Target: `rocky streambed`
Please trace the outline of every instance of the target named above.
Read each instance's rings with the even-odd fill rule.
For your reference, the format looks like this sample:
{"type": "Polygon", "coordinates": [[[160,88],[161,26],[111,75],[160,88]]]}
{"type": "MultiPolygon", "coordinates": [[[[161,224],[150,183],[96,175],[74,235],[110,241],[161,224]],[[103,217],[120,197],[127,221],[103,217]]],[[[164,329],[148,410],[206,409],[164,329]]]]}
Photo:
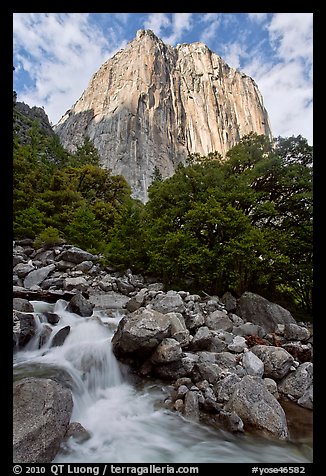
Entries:
{"type": "MultiPolygon", "coordinates": [[[[14,462],[47,462],[74,458],[79,461],[78,445],[83,445],[83,452],[91,462],[94,437],[103,451],[97,458],[115,458],[110,452],[115,448],[116,462],[133,462],[131,455],[140,454],[139,450],[125,454],[115,447],[117,436],[141,415],[133,433],[147,432],[155,434],[150,422],[159,419],[161,428],[167,427],[165,440],[158,443],[153,454],[141,453],[139,462],[177,462],[173,453],[164,450],[173,433],[176,446],[180,445],[176,429],[187,428],[200,433],[199,439],[207,441],[207,452],[202,462],[225,461],[225,455],[216,453],[212,460],[211,451],[224,440],[248,445],[243,453],[236,450],[244,462],[250,453],[248,439],[259,437],[260,444],[280,448],[294,444],[311,445],[311,434],[313,399],[313,339],[311,326],[296,322],[287,310],[255,294],[246,291],[238,300],[228,292],[223,297],[194,295],[186,291],[164,290],[162,283],[146,282],[143,276],[116,272],[98,264],[96,256],[69,245],[62,245],[47,249],[34,250],[29,239],[14,243],[13,262],[14,286],[13,290],[14,388],[14,462]],[[144,388],[151,410],[148,415],[143,407],[144,388]],[[136,397],[133,393],[138,384],[142,389],[136,397]],[[126,406],[132,409],[126,421],[126,406]]],[[[287,456],[275,456],[275,462],[294,462],[296,458],[287,447],[287,456]]],[[[311,451],[305,449],[302,461],[311,461],[311,451]]],[[[264,461],[258,453],[248,461],[264,461]]],[[[139,444],[140,437],[129,443],[130,448],[139,444]]],[[[183,456],[191,461],[193,449],[183,456]]],[[[271,456],[265,456],[267,462],[272,462],[271,456]]]]}

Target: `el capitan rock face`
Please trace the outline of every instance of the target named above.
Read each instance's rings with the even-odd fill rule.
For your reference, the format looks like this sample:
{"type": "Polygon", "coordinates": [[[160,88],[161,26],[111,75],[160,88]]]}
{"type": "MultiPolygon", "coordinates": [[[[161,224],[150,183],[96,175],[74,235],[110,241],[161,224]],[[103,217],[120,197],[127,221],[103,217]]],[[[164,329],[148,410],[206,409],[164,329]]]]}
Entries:
{"type": "Polygon", "coordinates": [[[66,113],[54,128],[67,150],[74,151],[87,135],[94,143],[100,154],[102,167],[111,169],[114,174],[122,174],[132,187],[134,197],[146,202],[148,187],[151,183],[155,168],[159,170],[163,177],[171,176],[179,163],[184,163],[190,153],[206,154],[216,151],[223,155],[243,136],[253,131],[259,134],[271,135],[267,113],[263,105],[262,97],[255,83],[251,78],[229,66],[203,43],[183,44],[173,47],[166,45],[149,30],[139,30],[135,39],[101,66],[78,101],[66,113]]]}

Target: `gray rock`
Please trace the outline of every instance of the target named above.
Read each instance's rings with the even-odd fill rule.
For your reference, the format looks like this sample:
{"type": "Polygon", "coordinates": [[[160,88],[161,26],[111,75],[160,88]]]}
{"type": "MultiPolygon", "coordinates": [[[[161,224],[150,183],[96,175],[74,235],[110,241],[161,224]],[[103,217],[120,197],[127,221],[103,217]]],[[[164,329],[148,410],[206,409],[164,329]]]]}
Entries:
{"type": "Polygon", "coordinates": [[[49,463],[55,458],[68,427],[72,411],[73,403],[71,391],[50,379],[26,378],[14,383],[13,388],[13,463],[49,463]]]}
{"type": "Polygon", "coordinates": [[[184,406],[183,413],[185,417],[194,421],[199,421],[199,409],[198,396],[197,392],[193,391],[188,391],[185,396],[184,401],[184,406]]]}
{"type": "Polygon", "coordinates": [[[279,395],[278,391],[277,384],[273,379],[268,378],[264,378],[263,381],[268,391],[277,399],[279,399],[279,395]]]}
{"type": "Polygon", "coordinates": [[[296,399],[298,399],[302,397],[307,389],[310,387],[313,382],[313,364],[309,362],[305,362],[298,367],[295,371],[288,375],[278,384],[278,388],[279,392],[288,395],[290,395],[296,399]]]}
{"type": "Polygon", "coordinates": [[[153,283],[148,285],[148,290],[151,291],[157,291],[155,292],[163,291],[164,289],[164,284],[162,283],[153,283]]]}
{"type": "Polygon", "coordinates": [[[42,289],[46,289],[44,290],[51,288],[62,289],[64,286],[64,279],[56,277],[50,277],[52,278],[45,279],[42,283],[42,289]]]}
{"type": "Polygon", "coordinates": [[[229,313],[228,316],[232,322],[233,322],[234,326],[240,326],[244,324],[244,322],[242,318],[241,318],[237,315],[233,313],[229,313]]]}
{"type": "Polygon", "coordinates": [[[98,294],[90,295],[89,299],[88,299],[91,304],[94,304],[95,309],[101,309],[105,310],[110,309],[123,309],[126,305],[130,298],[126,296],[120,294],[113,291],[103,294],[98,294]]]}
{"type": "Polygon", "coordinates": [[[175,410],[181,413],[183,412],[184,404],[183,400],[182,399],[178,399],[174,402],[174,406],[175,410]]]}
{"type": "Polygon", "coordinates": [[[204,350],[209,348],[212,340],[213,335],[211,331],[205,326],[203,326],[198,329],[191,342],[191,349],[194,350],[204,350]]]}
{"type": "Polygon", "coordinates": [[[63,327],[60,329],[58,331],[53,337],[51,344],[51,347],[54,347],[63,345],[64,342],[70,332],[70,325],[63,327]]]}
{"type": "Polygon", "coordinates": [[[208,348],[209,352],[213,352],[215,353],[222,352],[226,350],[227,350],[227,343],[223,340],[221,340],[218,336],[213,334],[211,337],[211,339],[209,344],[207,348],[208,348]]]}
{"type": "Polygon", "coordinates": [[[75,289],[81,291],[86,291],[88,285],[86,279],[83,277],[79,277],[74,277],[66,278],[64,281],[64,288],[68,290],[72,290],[75,289]]]}
{"type": "Polygon", "coordinates": [[[248,351],[249,352],[245,352],[242,358],[242,363],[243,367],[247,373],[249,375],[256,376],[262,378],[264,373],[264,364],[260,358],[252,352],[248,351]]]}
{"type": "Polygon", "coordinates": [[[74,267],[75,265],[76,264],[70,261],[60,260],[56,262],[56,268],[60,271],[65,271],[74,267]]]}
{"type": "Polygon", "coordinates": [[[279,347],[262,345],[256,345],[251,348],[251,351],[263,362],[264,366],[264,376],[267,377],[278,380],[282,378],[289,372],[290,368],[293,364],[293,357],[284,349],[279,347]]]}
{"type": "Polygon", "coordinates": [[[33,306],[28,300],[21,298],[13,298],[13,309],[22,312],[26,312],[26,313],[35,311],[34,310],[33,306]]]}
{"type": "Polygon", "coordinates": [[[300,326],[296,324],[285,324],[284,331],[284,337],[288,340],[290,340],[297,341],[295,340],[304,341],[309,340],[310,334],[309,330],[306,327],[300,326]]]}
{"type": "Polygon", "coordinates": [[[238,353],[243,352],[247,347],[246,340],[244,337],[240,336],[235,336],[232,342],[227,346],[230,351],[238,353]]]}
{"type": "Polygon", "coordinates": [[[236,384],[240,382],[241,379],[235,374],[229,374],[224,378],[217,382],[217,383],[214,387],[214,393],[216,394],[217,398],[220,402],[224,402],[228,401],[230,397],[233,393],[235,389],[236,384]]]}
{"type": "Polygon", "coordinates": [[[139,309],[142,305],[140,302],[139,303],[135,297],[132,297],[126,304],[126,308],[129,312],[133,312],[139,309]]]}
{"type": "Polygon", "coordinates": [[[13,272],[20,278],[23,278],[28,274],[36,268],[31,264],[25,263],[19,263],[13,268],[13,272]]]}
{"type": "Polygon", "coordinates": [[[310,385],[303,395],[298,399],[297,403],[301,406],[312,410],[313,408],[313,385],[310,385]]]}
{"type": "Polygon", "coordinates": [[[222,368],[218,365],[214,363],[206,362],[197,362],[194,366],[191,374],[192,378],[195,382],[205,380],[214,385],[220,378],[223,373],[222,368]]]}
{"type": "Polygon", "coordinates": [[[170,320],[171,324],[171,336],[175,339],[180,343],[181,347],[184,347],[188,345],[190,340],[190,334],[185,324],[185,321],[181,313],[173,312],[171,312],[166,314],[170,320]]]}
{"type": "Polygon", "coordinates": [[[94,264],[92,261],[88,260],[89,261],[83,261],[75,266],[75,268],[77,271],[81,271],[84,273],[86,273],[90,271],[94,264]]]}
{"type": "Polygon", "coordinates": [[[81,249],[76,247],[70,247],[62,252],[57,258],[58,261],[62,260],[65,261],[71,262],[75,264],[79,264],[83,262],[84,261],[95,261],[98,257],[81,249]]]}
{"type": "Polygon", "coordinates": [[[48,323],[52,325],[53,325],[57,324],[60,320],[60,317],[55,313],[49,312],[45,312],[47,313],[44,313],[48,323]]]}
{"type": "Polygon", "coordinates": [[[78,422],[70,422],[69,426],[65,435],[65,439],[73,438],[74,439],[79,443],[81,443],[88,440],[91,436],[89,432],[78,422]]]}
{"type": "Polygon", "coordinates": [[[286,417],[283,409],[276,399],[266,388],[262,381],[256,377],[247,375],[237,384],[235,389],[229,400],[225,406],[225,411],[233,411],[237,413],[244,423],[245,427],[252,427],[282,439],[288,438],[288,430],[286,417]]]}
{"type": "Polygon", "coordinates": [[[246,321],[249,321],[263,327],[267,333],[276,331],[278,324],[296,324],[295,320],[290,313],[290,312],[279,305],[271,302],[264,298],[256,294],[249,292],[243,293],[238,302],[236,313],[237,314],[246,321]]]}
{"type": "Polygon", "coordinates": [[[189,388],[185,385],[180,385],[177,390],[176,399],[183,399],[185,395],[189,390],[189,388]]]}
{"type": "Polygon", "coordinates": [[[128,280],[126,280],[118,278],[117,280],[116,278],[116,282],[118,289],[118,291],[127,296],[131,293],[135,291],[135,287],[131,284],[130,284],[128,280]]]}
{"type": "Polygon", "coordinates": [[[45,324],[42,329],[39,335],[39,342],[38,347],[40,348],[46,343],[47,343],[50,337],[52,332],[52,328],[49,326],[45,324]]]}
{"type": "Polygon", "coordinates": [[[185,309],[185,307],[182,299],[178,293],[174,291],[169,291],[165,294],[160,294],[155,297],[151,304],[152,309],[164,314],[172,312],[182,313],[185,309]]]}
{"type": "Polygon", "coordinates": [[[233,411],[232,412],[228,412],[222,409],[219,413],[217,418],[219,422],[223,427],[226,430],[230,432],[243,432],[244,430],[244,425],[242,420],[239,416],[238,414],[233,411]]]}
{"type": "Polygon", "coordinates": [[[205,323],[205,319],[203,314],[201,313],[196,313],[186,316],[185,320],[186,326],[189,330],[193,330],[198,328],[204,325],[205,323]]]}
{"type": "Polygon", "coordinates": [[[182,350],[179,342],[173,338],[165,338],[160,343],[155,350],[151,357],[151,361],[155,364],[159,364],[173,362],[181,359],[182,355],[182,350]]]}
{"type": "Polygon", "coordinates": [[[237,306],[237,299],[228,291],[225,293],[224,293],[221,299],[221,302],[225,305],[225,309],[229,312],[235,311],[237,306]]]}
{"type": "Polygon", "coordinates": [[[159,365],[156,364],[152,370],[153,374],[161,379],[172,381],[184,377],[188,375],[188,373],[183,364],[182,360],[178,360],[176,361],[167,363],[159,365]]]}
{"type": "Polygon", "coordinates": [[[54,264],[50,264],[50,265],[40,268],[30,272],[25,278],[24,283],[24,287],[30,290],[33,286],[41,284],[49,274],[53,271],[54,271],[56,266],[54,264]]]}
{"type": "Polygon", "coordinates": [[[205,323],[208,328],[214,330],[220,330],[231,331],[233,327],[233,324],[225,312],[218,310],[217,310],[205,317],[205,323]]]}
{"type": "Polygon", "coordinates": [[[69,312],[71,312],[83,317],[88,317],[92,315],[93,313],[94,304],[93,304],[86,299],[81,293],[77,293],[70,301],[66,309],[69,312]]]}
{"type": "Polygon", "coordinates": [[[158,312],[153,309],[141,308],[140,309],[123,318],[119,323],[117,330],[113,337],[112,342],[113,350],[117,358],[130,354],[140,357],[150,356],[153,351],[164,338],[171,336],[171,323],[169,318],[164,314],[158,312]]]}
{"type": "Polygon", "coordinates": [[[190,374],[192,371],[194,367],[195,363],[199,362],[198,361],[198,357],[196,354],[188,353],[184,353],[185,357],[181,358],[183,367],[187,373],[188,374],[190,374]]]}
{"type": "Polygon", "coordinates": [[[186,296],[184,300],[185,302],[189,302],[191,301],[195,302],[199,302],[201,301],[201,297],[199,295],[195,294],[191,294],[187,296],[186,296]]]}
{"type": "Polygon", "coordinates": [[[19,312],[14,310],[13,313],[14,332],[16,337],[15,336],[16,341],[20,347],[24,347],[31,339],[35,335],[36,331],[36,326],[35,319],[33,314],[19,312]]]}
{"type": "Polygon", "coordinates": [[[229,372],[236,373],[237,369],[238,362],[239,360],[237,356],[229,352],[221,352],[215,354],[215,362],[225,371],[229,372]]]}
{"type": "Polygon", "coordinates": [[[241,336],[247,336],[252,335],[260,337],[264,337],[266,333],[264,329],[259,325],[254,324],[249,322],[246,322],[246,323],[239,325],[233,327],[232,332],[233,334],[241,336]]]}

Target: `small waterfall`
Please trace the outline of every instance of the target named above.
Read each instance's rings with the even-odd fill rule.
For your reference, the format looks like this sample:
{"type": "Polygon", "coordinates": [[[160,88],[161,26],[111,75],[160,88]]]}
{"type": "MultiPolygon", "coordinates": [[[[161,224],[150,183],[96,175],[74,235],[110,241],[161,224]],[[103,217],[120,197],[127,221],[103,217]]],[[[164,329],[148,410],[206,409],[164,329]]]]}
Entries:
{"type": "Polygon", "coordinates": [[[311,446],[286,442],[274,442],[245,435],[235,435],[209,428],[186,420],[177,414],[163,409],[160,403],[164,397],[160,387],[152,384],[145,384],[138,388],[125,381],[121,373],[119,364],[113,355],[111,341],[115,328],[121,318],[118,312],[114,318],[108,318],[103,312],[95,311],[91,317],[84,318],[66,311],[67,302],[60,300],[55,304],[33,302],[35,319],[37,324],[37,333],[25,348],[14,354],[14,376],[46,376],[60,380],[72,389],[74,403],[72,421],[78,421],[86,428],[90,435],[88,441],[80,442],[71,437],[53,461],[58,463],[69,462],[92,463],[90,462],[133,463],[198,463],[203,462],[298,463],[311,462],[311,446]],[[62,328],[69,325],[70,332],[61,346],[51,347],[54,335],[62,328]],[[39,348],[39,335],[45,325],[52,328],[52,336],[39,348]],[[55,313],[61,318],[56,325],[47,324],[42,314],[48,311],[55,313]]]}

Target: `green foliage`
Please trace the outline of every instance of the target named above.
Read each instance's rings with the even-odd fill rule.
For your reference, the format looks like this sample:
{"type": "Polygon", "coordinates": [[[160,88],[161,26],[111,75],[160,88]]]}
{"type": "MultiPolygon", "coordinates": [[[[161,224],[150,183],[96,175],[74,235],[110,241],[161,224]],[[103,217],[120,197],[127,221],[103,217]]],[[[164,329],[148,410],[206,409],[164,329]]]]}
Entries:
{"type": "Polygon", "coordinates": [[[48,248],[46,247],[50,247],[63,243],[64,241],[62,238],[62,233],[59,232],[59,230],[53,227],[47,227],[37,236],[33,243],[35,248],[43,247],[48,248]]]}
{"type": "Polygon", "coordinates": [[[221,294],[228,289],[238,295],[247,290],[260,293],[272,299],[281,294],[295,306],[300,306],[307,313],[311,312],[312,270],[312,149],[302,137],[282,139],[278,138],[273,144],[264,136],[249,134],[227,153],[227,161],[205,159],[195,156],[190,161],[191,165],[179,168],[174,176],[162,182],[154,182],[149,191],[150,199],[145,208],[143,229],[149,262],[149,270],[159,276],[168,284],[179,285],[190,282],[197,291],[204,290],[221,294]]]}
{"type": "Polygon", "coordinates": [[[74,214],[72,219],[66,229],[66,235],[67,239],[70,243],[90,252],[95,253],[101,251],[103,246],[103,239],[104,237],[102,232],[101,223],[96,218],[91,209],[86,206],[80,206],[74,214]]]}
{"type": "Polygon", "coordinates": [[[35,238],[36,235],[45,228],[45,214],[39,211],[35,206],[32,206],[18,212],[15,219],[13,227],[14,234],[15,238],[35,238]]]}

